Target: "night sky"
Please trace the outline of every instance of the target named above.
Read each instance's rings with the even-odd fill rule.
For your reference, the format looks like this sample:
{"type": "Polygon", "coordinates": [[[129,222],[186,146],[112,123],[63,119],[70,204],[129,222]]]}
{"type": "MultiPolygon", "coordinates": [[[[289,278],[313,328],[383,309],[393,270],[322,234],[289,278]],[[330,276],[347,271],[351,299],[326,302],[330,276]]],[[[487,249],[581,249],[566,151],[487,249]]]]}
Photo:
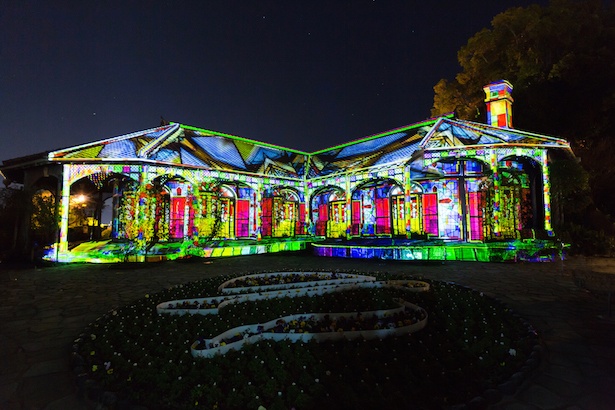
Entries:
{"type": "Polygon", "coordinates": [[[310,152],[429,118],[433,100],[433,87],[441,77],[452,79],[460,69],[455,55],[473,34],[488,26],[495,15],[511,7],[546,1],[502,0],[444,1],[184,1],[10,1],[0,8],[0,160],[86,143],[157,126],[164,119],[310,152]]]}

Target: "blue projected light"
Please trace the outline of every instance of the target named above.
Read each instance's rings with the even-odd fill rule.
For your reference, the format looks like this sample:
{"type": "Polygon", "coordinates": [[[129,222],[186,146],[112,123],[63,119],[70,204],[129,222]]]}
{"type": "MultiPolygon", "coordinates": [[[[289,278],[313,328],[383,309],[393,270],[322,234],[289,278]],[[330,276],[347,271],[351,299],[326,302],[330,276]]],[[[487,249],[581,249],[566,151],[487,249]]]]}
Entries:
{"type": "Polygon", "coordinates": [[[99,155],[99,158],[121,158],[136,157],[136,150],[135,143],[131,140],[122,140],[105,145],[99,155]]]}
{"type": "Polygon", "coordinates": [[[202,148],[214,159],[223,163],[228,164],[238,169],[245,170],[246,168],[244,161],[233,142],[222,137],[212,136],[205,137],[193,137],[194,142],[202,148]]]}
{"type": "Polygon", "coordinates": [[[189,165],[197,166],[201,167],[202,166],[207,166],[209,165],[195,156],[187,150],[184,148],[180,148],[180,152],[182,163],[189,165]]]}
{"type": "Polygon", "coordinates": [[[274,160],[281,157],[283,153],[282,151],[269,148],[266,148],[255,146],[250,154],[246,160],[246,163],[250,165],[260,165],[264,163],[266,159],[270,159],[274,160]]]}
{"type": "Polygon", "coordinates": [[[379,165],[384,164],[401,161],[405,159],[410,158],[411,156],[418,148],[419,142],[411,145],[405,146],[400,149],[383,155],[376,161],[374,165],[379,165]]]}
{"type": "Polygon", "coordinates": [[[390,135],[344,147],[337,156],[336,159],[341,159],[373,152],[381,149],[388,145],[401,139],[407,136],[407,133],[397,133],[390,135]]]}
{"type": "Polygon", "coordinates": [[[171,149],[160,149],[155,155],[152,159],[165,162],[171,162],[175,163],[179,162],[179,154],[175,151],[171,149]]]}

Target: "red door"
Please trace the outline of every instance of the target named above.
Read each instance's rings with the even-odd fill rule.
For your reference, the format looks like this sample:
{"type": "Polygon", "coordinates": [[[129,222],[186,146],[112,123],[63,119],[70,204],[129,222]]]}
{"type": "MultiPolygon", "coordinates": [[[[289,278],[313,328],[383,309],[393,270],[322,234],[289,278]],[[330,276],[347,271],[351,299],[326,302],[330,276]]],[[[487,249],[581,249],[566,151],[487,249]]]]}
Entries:
{"type": "Polygon", "coordinates": [[[320,204],[318,207],[318,219],[316,223],[316,235],[321,236],[326,236],[326,230],[328,219],[328,204],[320,204]]]}
{"type": "Polygon", "coordinates": [[[377,198],[375,202],[376,202],[376,234],[391,234],[390,215],[390,204],[388,198],[377,198]]]}
{"type": "Polygon", "coordinates": [[[352,214],[351,235],[360,235],[362,217],[361,210],[362,212],[361,204],[361,200],[352,200],[352,214]]]}
{"type": "Polygon", "coordinates": [[[272,233],[272,210],[273,198],[265,198],[262,200],[261,217],[261,236],[265,237],[271,237],[272,233]]]}
{"type": "Polygon", "coordinates": [[[422,195],[423,203],[423,224],[425,233],[436,236],[439,236],[438,221],[438,206],[437,193],[426,193],[422,195]]]}
{"type": "Polygon", "coordinates": [[[480,192],[469,192],[468,194],[469,204],[468,208],[470,220],[470,240],[484,240],[483,224],[483,220],[482,209],[483,205],[481,200],[482,198],[480,192]]]}
{"type": "Polygon", "coordinates": [[[301,235],[305,234],[305,203],[299,203],[299,214],[297,219],[295,231],[295,235],[301,235]]]}
{"type": "Polygon", "coordinates": [[[237,237],[249,237],[249,216],[250,204],[249,200],[245,199],[238,199],[236,202],[236,233],[237,237]]]}
{"type": "Polygon", "coordinates": [[[183,238],[184,234],[184,219],[186,198],[182,197],[175,197],[177,198],[172,198],[171,202],[170,229],[169,236],[175,239],[179,239],[183,238]]]}

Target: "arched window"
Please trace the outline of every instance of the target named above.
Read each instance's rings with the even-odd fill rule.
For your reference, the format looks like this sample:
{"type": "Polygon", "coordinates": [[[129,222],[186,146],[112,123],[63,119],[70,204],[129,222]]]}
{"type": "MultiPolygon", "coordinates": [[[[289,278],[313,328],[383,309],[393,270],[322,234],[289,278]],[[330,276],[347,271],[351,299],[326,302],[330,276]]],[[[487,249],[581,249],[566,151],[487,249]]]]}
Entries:
{"type": "Polygon", "coordinates": [[[318,236],[335,237],[339,237],[346,234],[345,195],[344,191],[337,187],[330,186],[324,188],[311,197],[311,215],[313,226],[313,233],[318,236]]]}
{"type": "MultiPolygon", "coordinates": [[[[392,214],[391,207],[392,198],[391,193],[398,185],[393,181],[389,180],[372,180],[356,188],[352,195],[351,210],[351,226],[350,230],[352,235],[370,236],[389,235],[393,234],[392,227],[397,226],[391,219],[392,214]]],[[[399,204],[402,209],[401,214],[403,218],[403,195],[396,197],[399,216],[399,204]]],[[[405,223],[399,229],[405,233],[405,223]]]]}
{"type": "Polygon", "coordinates": [[[261,235],[267,237],[293,237],[297,232],[302,233],[304,223],[305,205],[300,201],[299,194],[291,189],[280,187],[276,187],[266,192],[261,205],[261,235]]]}

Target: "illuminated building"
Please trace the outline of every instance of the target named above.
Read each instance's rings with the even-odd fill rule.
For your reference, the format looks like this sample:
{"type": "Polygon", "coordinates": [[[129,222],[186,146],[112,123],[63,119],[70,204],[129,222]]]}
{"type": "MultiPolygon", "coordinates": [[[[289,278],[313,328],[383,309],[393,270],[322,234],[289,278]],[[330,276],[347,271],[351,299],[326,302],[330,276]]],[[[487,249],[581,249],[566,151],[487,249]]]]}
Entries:
{"type": "MultiPolygon", "coordinates": [[[[552,236],[549,164],[553,156],[573,156],[566,140],[512,129],[512,85],[502,80],[485,87],[489,125],[455,119],[452,114],[434,118],[315,152],[309,153],[176,123],[43,154],[5,161],[1,171],[33,192],[43,187],[55,194],[59,224],[57,243],[50,258],[62,261],[81,260],[115,261],[124,258],[172,258],[185,255],[220,256],[304,248],[307,243],[323,239],[349,241],[343,252],[334,244],[315,245],[319,255],[361,256],[356,249],[375,248],[369,241],[376,238],[436,240],[477,253],[483,243],[492,242],[508,244],[515,240],[534,239],[537,232],[552,236]],[[88,226],[88,237],[78,236],[70,219],[78,199],[88,226]],[[80,241],[84,242],[72,251],[69,246],[80,241]],[[105,212],[110,216],[108,221],[100,220],[105,212]]],[[[398,250],[395,259],[438,259],[423,252],[410,251],[398,250]]],[[[490,256],[462,257],[456,259],[490,260],[490,256]]]]}

